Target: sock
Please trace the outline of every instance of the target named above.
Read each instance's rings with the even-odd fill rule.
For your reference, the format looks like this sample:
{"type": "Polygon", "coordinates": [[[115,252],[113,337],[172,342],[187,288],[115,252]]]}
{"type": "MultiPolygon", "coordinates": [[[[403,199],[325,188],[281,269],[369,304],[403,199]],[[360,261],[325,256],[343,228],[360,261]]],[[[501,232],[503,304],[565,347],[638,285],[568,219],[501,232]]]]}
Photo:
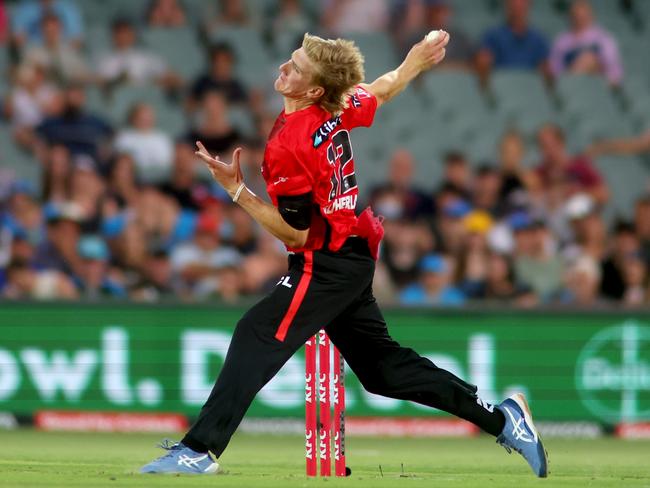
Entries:
{"type": "Polygon", "coordinates": [[[458,416],[473,423],[486,432],[496,437],[501,434],[505,425],[505,418],[503,414],[499,409],[483,400],[478,397],[463,396],[459,402],[459,409],[458,416]]]}
{"type": "Polygon", "coordinates": [[[181,443],[198,453],[208,453],[208,447],[204,444],[191,437],[189,433],[184,436],[181,443]]]}

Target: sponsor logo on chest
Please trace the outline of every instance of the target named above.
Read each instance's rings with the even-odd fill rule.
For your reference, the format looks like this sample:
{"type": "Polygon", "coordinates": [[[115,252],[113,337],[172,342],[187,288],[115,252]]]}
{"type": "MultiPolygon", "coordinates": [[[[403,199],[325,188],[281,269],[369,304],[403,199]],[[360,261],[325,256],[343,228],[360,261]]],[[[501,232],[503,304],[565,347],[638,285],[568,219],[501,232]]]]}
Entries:
{"type": "Polygon", "coordinates": [[[318,148],[324,141],[328,140],[331,133],[341,122],[340,116],[337,116],[328,120],[321,125],[312,135],[313,148],[318,148]]]}

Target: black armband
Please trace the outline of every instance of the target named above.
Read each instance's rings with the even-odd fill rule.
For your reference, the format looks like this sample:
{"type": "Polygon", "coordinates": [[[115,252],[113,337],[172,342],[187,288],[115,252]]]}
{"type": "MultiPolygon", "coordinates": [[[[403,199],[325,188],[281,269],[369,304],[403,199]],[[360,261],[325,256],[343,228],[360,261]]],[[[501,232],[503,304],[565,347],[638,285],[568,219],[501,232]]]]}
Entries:
{"type": "Polygon", "coordinates": [[[278,209],[284,221],[297,230],[306,230],[310,227],[313,203],[312,198],[312,193],[291,196],[277,196],[278,205],[278,209]]]}

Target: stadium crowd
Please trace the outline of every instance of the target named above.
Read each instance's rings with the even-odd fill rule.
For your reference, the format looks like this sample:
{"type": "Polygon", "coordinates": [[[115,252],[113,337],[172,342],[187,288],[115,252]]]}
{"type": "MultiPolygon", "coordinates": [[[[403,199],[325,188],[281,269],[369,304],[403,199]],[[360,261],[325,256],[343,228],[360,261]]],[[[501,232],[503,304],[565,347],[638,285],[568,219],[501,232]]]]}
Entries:
{"type": "MultiPolygon", "coordinates": [[[[588,0],[554,2],[566,8],[569,29],[551,40],[530,22],[530,0],[505,0],[504,22],[489,29],[476,40],[453,24],[454,2],[438,0],[324,0],[316,12],[299,0],[270,1],[268,12],[251,11],[244,0],[222,0],[201,3],[166,0],[143,1],[140,16],[110,18],[110,49],[92,56],[85,47],[86,24],[78,3],[71,0],[27,0],[8,4],[0,0],[0,49],[8,51],[11,63],[10,85],[3,99],[3,123],[10,127],[14,143],[39,161],[40,181],[27,181],[0,173],[0,294],[7,299],[45,299],[220,300],[231,302],[268,291],[286,270],[286,252],[281,243],[260,229],[211,179],[194,154],[194,141],[201,140],[210,152],[226,157],[236,145],[243,146],[245,181],[256,194],[266,194],[260,171],[265,141],[277,113],[278,98],[236,78],[237,55],[228,43],[210,43],[210,33],[225,26],[252,25],[261,30],[272,47],[295,46],[305,30],[334,37],[353,31],[387,31],[401,54],[433,28],[446,28],[452,39],[441,70],[468,70],[484,82],[496,69],[536,70],[548,84],[564,72],[601,74],[614,91],[625,78],[616,38],[597,23],[588,0]],[[131,105],[122,124],[117,126],[106,114],[88,109],[88,89],[99,89],[109,105],[111,93],[125,85],[159,87],[185,113],[180,136],[158,127],[155,107],[139,100],[131,105]],[[151,27],[172,29],[191,25],[205,42],[205,72],[193,79],[167,65],[159,53],[139,43],[141,33],[151,27]],[[231,107],[238,107],[254,121],[253,131],[244,131],[227,116],[231,107]]],[[[385,217],[386,234],[376,276],[375,295],[385,304],[456,306],[474,302],[530,307],[542,304],[589,307],[609,303],[630,306],[650,305],[650,195],[640,198],[628,215],[608,220],[603,217],[612,193],[591,158],[607,152],[638,153],[650,150],[650,137],[644,134],[633,140],[597,141],[582,153],[573,153],[566,142],[572,135],[552,123],[540,126],[532,142],[514,127],[497,140],[498,160],[470,161],[461,147],[447,153],[442,161],[416,161],[408,146],[394,148],[383,184],[361,190],[364,201],[385,217]],[[443,165],[441,181],[414,181],[417,164],[443,165]],[[531,142],[540,159],[533,166],[523,163],[531,142]]],[[[372,161],[356,160],[357,172],[372,171],[372,161]]],[[[634,3],[621,1],[621,9],[634,3]]]]}

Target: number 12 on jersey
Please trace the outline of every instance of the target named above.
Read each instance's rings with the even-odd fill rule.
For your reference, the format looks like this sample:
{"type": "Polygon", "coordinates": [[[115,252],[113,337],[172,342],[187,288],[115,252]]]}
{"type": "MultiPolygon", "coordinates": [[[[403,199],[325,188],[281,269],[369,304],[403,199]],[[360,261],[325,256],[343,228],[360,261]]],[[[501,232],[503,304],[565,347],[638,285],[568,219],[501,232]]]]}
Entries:
{"type": "Polygon", "coordinates": [[[352,149],[348,130],[341,130],[332,135],[331,142],[327,148],[327,157],[330,164],[334,169],[331,179],[331,189],[329,197],[330,201],[340,196],[357,187],[356,177],[354,170],[352,149]]]}

